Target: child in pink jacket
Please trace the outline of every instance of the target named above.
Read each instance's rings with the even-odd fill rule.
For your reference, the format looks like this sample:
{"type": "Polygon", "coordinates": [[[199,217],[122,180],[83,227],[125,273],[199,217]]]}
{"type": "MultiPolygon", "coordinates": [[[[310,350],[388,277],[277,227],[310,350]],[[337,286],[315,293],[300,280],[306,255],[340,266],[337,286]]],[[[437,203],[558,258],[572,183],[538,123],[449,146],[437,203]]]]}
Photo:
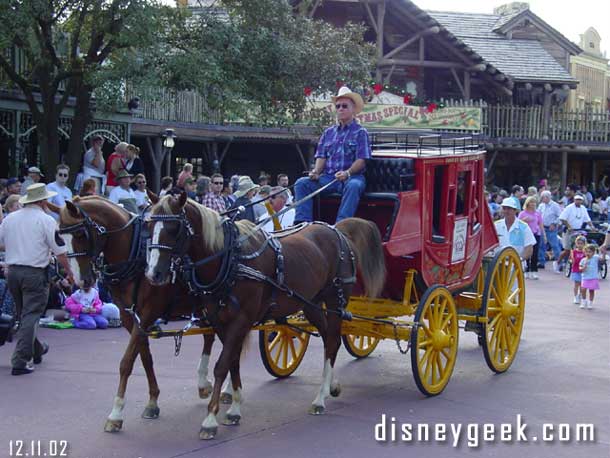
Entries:
{"type": "Polygon", "coordinates": [[[82,289],[78,290],[65,300],[65,307],[70,313],[71,318],[75,327],[82,329],[97,329],[95,328],[106,329],[108,326],[108,320],[101,315],[102,303],[99,297],[98,291],[90,286],[85,284],[82,289]]]}

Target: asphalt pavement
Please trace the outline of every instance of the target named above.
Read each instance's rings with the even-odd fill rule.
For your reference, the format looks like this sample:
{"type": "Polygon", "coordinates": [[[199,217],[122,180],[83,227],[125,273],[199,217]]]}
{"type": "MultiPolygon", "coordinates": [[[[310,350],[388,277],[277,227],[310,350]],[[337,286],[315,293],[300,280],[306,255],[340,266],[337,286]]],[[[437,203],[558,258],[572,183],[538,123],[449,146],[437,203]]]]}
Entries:
{"type": "MultiPolygon", "coordinates": [[[[527,280],[527,305],[523,338],[516,360],[507,373],[496,376],[488,369],[474,334],[461,332],[457,364],[446,391],[434,398],[425,398],[417,389],[411,371],[409,355],[400,355],[393,341],[383,341],[371,356],[358,362],[341,349],[335,368],[343,389],[340,397],[327,400],[327,415],[310,416],[306,413],[320,386],[323,358],[321,339],[313,339],[299,369],[289,379],[277,380],[268,375],[259,359],[257,335],[252,335],[250,347],[241,364],[245,398],[240,426],[221,426],[216,440],[199,441],[198,433],[208,402],[198,399],[196,369],[203,342],[199,335],[185,338],[180,356],[175,357],[172,338],[151,342],[160,389],[160,418],[151,421],[139,417],[148,399],[146,379],[139,360],[128,385],[123,430],[114,434],[102,432],[118,383],[118,365],[128,339],[124,329],[86,331],[41,329],[40,336],[50,344],[50,352],[32,375],[10,376],[11,343],[0,348],[0,457],[16,456],[22,440],[21,456],[37,456],[40,443],[40,456],[59,456],[66,443],[65,456],[81,458],[226,457],[406,457],[472,457],[599,458],[610,456],[610,339],[610,279],[601,282],[594,310],[581,310],[572,303],[571,284],[565,277],[542,271],[540,280],[527,280]],[[581,424],[594,424],[594,441],[585,442],[575,439],[581,424]],[[385,414],[385,441],[374,440],[384,432],[379,424],[385,414]],[[397,424],[394,442],[390,425],[397,424]],[[458,429],[461,437],[454,447],[458,429]],[[553,441],[543,441],[552,433],[553,441]]],[[[221,349],[218,343],[213,352],[213,359],[221,349]]]]}

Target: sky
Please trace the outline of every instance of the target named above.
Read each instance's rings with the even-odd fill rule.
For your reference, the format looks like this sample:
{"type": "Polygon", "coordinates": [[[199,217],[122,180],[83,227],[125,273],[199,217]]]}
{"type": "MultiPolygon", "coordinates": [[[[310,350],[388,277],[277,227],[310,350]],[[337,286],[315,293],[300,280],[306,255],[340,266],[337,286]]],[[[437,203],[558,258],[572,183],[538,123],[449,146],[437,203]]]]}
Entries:
{"type": "MultiPolygon", "coordinates": [[[[530,10],[540,17],[576,44],[580,44],[580,34],[584,33],[591,26],[595,28],[601,37],[601,50],[606,52],[610,58],[610,0],[582,0],[578,2],[563,0],[529,0],[530,10]]],[[[493,8],[511,2],[508,0],[462,0],[458,1],[452,0],[414,0],[415,4],[423,9],[441,11],[453,11],[483,13],[493,13],[493,8]]]]}

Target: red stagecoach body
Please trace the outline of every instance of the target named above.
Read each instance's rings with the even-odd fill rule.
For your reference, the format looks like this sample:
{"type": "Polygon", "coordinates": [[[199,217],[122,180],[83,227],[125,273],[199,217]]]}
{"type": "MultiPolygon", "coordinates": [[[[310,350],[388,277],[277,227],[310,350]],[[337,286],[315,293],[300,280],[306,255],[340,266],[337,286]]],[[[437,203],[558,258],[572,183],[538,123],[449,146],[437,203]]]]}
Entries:
{"type": "MultiPolygon", "coordinates": [[[[383,297],[402,300],[404,289],[405,273],[409,268],[417,271],[421,289],[435,284],[442,285],[455,292],[472,284],[480,270],[484,254],[498,246],[498,240],[489,210],[484,198],[484,166],[485,152],[469,138],[443,139],[439,136],[419,137],[416,144],[392,142],[381,143],[378,136],[373,143],[373,157],[367,164],[367,189],[361,200],[356,216],[376,222],[383,238],[388,276],[383,297]],[[435,145],[425,145],[430,138],[435,145]]],[[[340,196],[329,196],[321,199],[316,218],[330,222],[335,220],[340,200],[340,196]]]]}

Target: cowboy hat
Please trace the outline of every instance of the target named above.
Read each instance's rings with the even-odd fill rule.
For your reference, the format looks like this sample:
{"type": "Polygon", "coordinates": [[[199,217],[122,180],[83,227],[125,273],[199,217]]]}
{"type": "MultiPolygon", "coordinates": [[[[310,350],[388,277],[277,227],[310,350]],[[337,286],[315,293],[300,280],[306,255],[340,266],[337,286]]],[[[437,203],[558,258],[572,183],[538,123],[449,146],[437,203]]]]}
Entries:
{"type": "Polygon", "coordinates": [[[254,189],[258,189],[260,186],[255,184],[249,176],[242,176],[239,178],[238,189],[235,193],[235,197],[239,198],[245,195],[250,191],[254,189]]]}
{"type": "Polygon", "coordinates": [[[117,180],[123,178],[130,177],[130,178],[134,176],[127,171],[128,170],[123,169],[119,171],[115,178],[117,180]]]}
{"type": "Polygon", "coordinates": [[[354,103],[355,107],[355,115],[361,112],[364,106],[364,102],[360,94],[353,92],[346,86],[342,86],[339,90],[337,96],[332,96],[332,102],[335,103],[338,99],[343,98],[348,98],[354,103]]]}
{"type": "Polygon", "coordinates": [[[57,192],[47,190],[45,184],[41,183],[31,184],[27,189],[26,194],[19,199],[19,203],[24,205],[48,199],[57,195],[57,192]]]}

